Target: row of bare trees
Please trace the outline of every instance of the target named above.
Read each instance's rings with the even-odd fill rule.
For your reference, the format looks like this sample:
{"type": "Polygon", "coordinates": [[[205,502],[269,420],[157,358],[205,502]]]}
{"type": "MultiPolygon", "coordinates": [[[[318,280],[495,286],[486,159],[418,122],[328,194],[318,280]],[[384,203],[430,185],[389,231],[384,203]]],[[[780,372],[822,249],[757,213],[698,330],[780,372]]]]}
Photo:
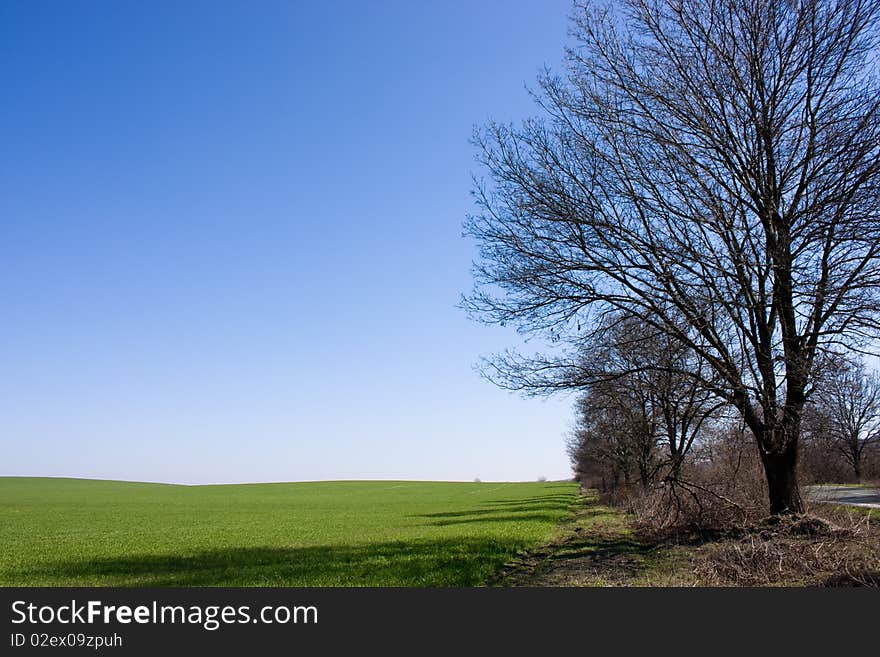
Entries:
{"type": "Polygon", "coordinates": [[[609,317],[609,322],[583,349],[577,372],[569,370],[562,379],[583,389],[576,402],[577,426],[570,440],[569,449],[575,471],[579,479],[598,474],[605,488],[631,483],[632,473],[637,473],[641,489],[646,490],[659,479],[679,481],[685,460],[704,429],[722,416],[726,404],[712,392],[699,384],[697,376],[705,366],[703,362],[666,335],[621,314],[609,317]]]}
{"type": "MultiPolygon", "coordinates": [[[[598,360],[584,359],[584,369],[591,368],[593,377],[576,399],[576,424],[568,439],[568,449],[576,479],[586,486],[612,492],[638,489],[644,492],[663,484],[713,487],[713,476],[720,472],[735,478],[742,462],[742,452],[753,439],[732,408],[694,383],[693,379],[676,374],[667,366],[681,356],[675,345],[654,339],[636,340],[639,330],[623,325],[613,335],[618,339],[597,352],[598,360]],[[718,458],[736,460],[732,466],[719,467],[718,458]],[[700,485],[686,480],[695,475],[700,485]]],[[[861,481],[864,474],[880,478],[880,376],[868,372],[860,361],[837,357],[804,409],[803,439],[808,458],[805,478],[815,481],[861,481]]],[[[711,493],[735,493],[727,480],[711,493]]]]}
{"type": "MultiPolygon", "coordinates": [[[[588,386],[592,397],[608,378],[582,366],[582,354],[616,326],[625,337],[631,328],[673,346],[671,363],[631,374],[652,379],[661,372],[692,382],[699,395],[711,393],[747,427],[763,468],[771,513],[802,512],[798,468],[806,408],[829,355],[868,349],[880,331],[880,89],[876,73],[880,0],[624,0],[613,7],[578,2],[573,15],[573,39],[564,74],[545,73],[535,93],[541,115],[516,126],[492,123],[475,137],[486,176],[475,188],[480,210],[466,222],[466,231],[477,240],[476,286],[465,305],[482,322],[516,325],[523,333],[550,338],[552,347],[546,356],[524,358],[508,353],[488,364],[489,375],[506,387],[533,392],[588,386]]],[[[689,441],[688,432],[699,416],[650,414],[654,429],[670,444],[669,467],[689,441]]],[[[660,384],[648,383],[652,408],[661,409],[660,384]]],[[[603,401],[596,403],[610,424],[621,418],[603,401]]],[[[642,401],[632,398],[634,418],[642,401]]]]}

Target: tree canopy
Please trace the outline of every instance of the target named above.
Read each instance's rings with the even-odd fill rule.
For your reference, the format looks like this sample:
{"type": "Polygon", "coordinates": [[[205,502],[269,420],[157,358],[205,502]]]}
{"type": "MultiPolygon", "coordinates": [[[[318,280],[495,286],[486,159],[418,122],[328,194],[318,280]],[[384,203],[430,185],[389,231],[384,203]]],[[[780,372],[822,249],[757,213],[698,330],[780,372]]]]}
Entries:
{"type": "MultiPolygon", "coordinates": [[[[490,123],[475,138],[488,179],[476,186],[480,211],[466,221],[466,231],[479,242],[475,289],[466,304],[481,321],[514,324],[523,332],[548,335],[573,347],[603,327],[609,314],[621,313],[677,341],[708,366],[702,372],[683,371],[737,409],[754,435],[766,471],[772,512],[802,510],[795,474],[801,415],[824,351],[864,347],[880,330],[880,91],[874,65],[880,0],[627,0],[615,9],[578,3],[565,74],[544,73],[535,94],[541,114],[516,126],[490,123]]],[[[514,387],[529,387],[530,375],[572,365],[566,354],[536,359],[503,358],[495,362],[498,378],[514,387]]]]}

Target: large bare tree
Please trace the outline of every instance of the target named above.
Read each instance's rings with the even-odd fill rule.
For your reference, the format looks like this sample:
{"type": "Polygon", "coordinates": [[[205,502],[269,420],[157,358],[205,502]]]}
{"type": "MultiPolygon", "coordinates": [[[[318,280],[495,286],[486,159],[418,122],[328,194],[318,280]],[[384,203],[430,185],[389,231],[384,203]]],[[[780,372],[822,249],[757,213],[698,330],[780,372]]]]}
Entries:
{"type": "MultiPolygon", "coordinates": [[[[801,417],[823,349],[862,346],[877,333],[880,297],[880,87],[874,75],[880,0],[627,0],[614,8],[577,5],[566,74],[542,76],[536,97],[543,114],[516,127],[491,123],[475,136],[489,180],[476,186],[480,212],[467,220],[466,229],[480,244],[476,288],[466,305],[482,321],[515,324],[522,330],[565,340],[601,326],[603,315],[622,312],[673,338],[699,356],[713,373],[699,382],[736,408],[754,435],[766,475],[771,513],[802,511],[796,476],[801,417]]],[[[519,369],[530,370],[536,361],[523,360],[519,369]]]]}

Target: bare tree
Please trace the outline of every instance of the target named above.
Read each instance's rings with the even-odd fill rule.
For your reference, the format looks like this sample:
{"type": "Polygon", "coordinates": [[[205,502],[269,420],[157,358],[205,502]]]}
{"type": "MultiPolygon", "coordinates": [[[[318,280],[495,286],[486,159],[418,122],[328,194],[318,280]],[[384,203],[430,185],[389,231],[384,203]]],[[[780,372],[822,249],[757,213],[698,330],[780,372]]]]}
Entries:
{"type": "Polygon", "coordinates": [[[621,388],[618,383],[604,382],[594,386],[579,397],[576,405],[577,415],[577,425],[568,444],[569,453],[577,479],[582,482],[597,476],[601,479],[603,489],[630,485],[636,475],[643,489],[648,488],[656,470],[656,452],[657,434],[643,396],[636,390],[621,388]]]}
{"type": "Polygon", "coordinates": [[[715,395],[711,387],[703,384],[704,379],[712,381],[712,371],[701,357],[667,334],[625,316],[617,329],[610,355],[595,370],[605,372],[604,376],[614,376],[617,371],[635,379],[634,384],[639,386],[646,392],[657,429],[658,436],[666,454],[666,479],[677,480],[686,457],[708,421],[717,417],[726,404],[715,395]]]}
{"type": "MultiPolygon", "coordinates": [[[[609,315],[610,325],[593,334],[593,341],[581,343],[582,359],[577,368],[554,368],[544,372],[542,385],[557,387],[575,386],[597,388],[607,396],[625,397],[637,401],[657,447],[663,455],[651,474],[651,479],[662,470],[666,479],[677,480],[686,457],[707,421],[717,416],[726,403],[700,381],[713,375],[702,358],[668,335],[624,314],[609,315]]],[[[534,371],[528,374],[528,385],[533,391],[542,380],[534,371]]]]}
{"type": "MultiPolygon", "coordinates": [[[[802,511],[796,476],[801,417],[811,389],[817,356],[829,348],[860,347],[877,334],[880,303],[880,90],[873,68],[880,0],[626,0],[618,11],[578,4],[566,76],[543,75],[536,97],[545,117],[528,120],[519,127],[490,124],[475,137],[491,183],[476,186],[481,212],[467,220],[466,229],[480,244],[475,290],[466,305],[483,322],[514,323],[523,331],[567,341],[581,327],[594,332],[608,312],[623,312],[677,341],[702,359],[713,376],[696,375],[702,384],[735,407],[755,438],[767,480],[771,513],[802,511]]],[[[542,360],[501,359],[499,373],[570,367],[570,360],[549,358],[542,360]]]]}
{"type": "Polygon", "coordinates": [[[857,481],[861,481],[863,455],[868,445],[880,441],[880,377],[875,373],[867,373],[863,364],[842,361],[819,383],[814,397],[813,430],[819,439],[844,458],[851,468],[857,481]]]}

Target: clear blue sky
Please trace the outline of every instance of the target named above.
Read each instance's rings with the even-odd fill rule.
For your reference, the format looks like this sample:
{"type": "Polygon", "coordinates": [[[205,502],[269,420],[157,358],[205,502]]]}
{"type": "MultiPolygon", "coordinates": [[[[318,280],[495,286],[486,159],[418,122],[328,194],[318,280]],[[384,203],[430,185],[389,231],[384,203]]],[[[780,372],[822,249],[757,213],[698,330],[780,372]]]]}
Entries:
{"type": "Polygon", "coordinates": [[[529,401],[496,389],[472,370],[479,356],[520,343],[516,333],[472,324],[455,305],[469,287],[474,246],[461,236],[461,221],[472,208],[470,176],[477,169],[468,140],[474,125],[487,119],[518,120],[535,111],[525,90],[544,64],[559,65],[567,38],[570,1],[349,2],[53,2],[7,0],[0,4],[0,310],[0,474],[96,477],[192,483],[353,478],[528,480],[571,476],[563,442],[571,421],[570,400],[529,401]]]}

